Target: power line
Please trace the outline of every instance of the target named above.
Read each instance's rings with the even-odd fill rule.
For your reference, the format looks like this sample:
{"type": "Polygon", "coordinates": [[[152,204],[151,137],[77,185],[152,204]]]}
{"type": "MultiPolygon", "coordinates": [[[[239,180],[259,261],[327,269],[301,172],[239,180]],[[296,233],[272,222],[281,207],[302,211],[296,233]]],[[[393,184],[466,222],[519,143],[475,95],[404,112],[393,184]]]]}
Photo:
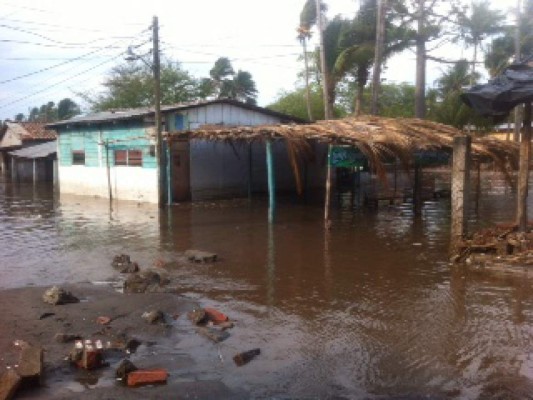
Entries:
{"type": "Polygon", "coordinates": [[[21,40],[9,39],[0,39],[0,42],[5,43],[25,44],[29,45],[33,45],[43,47],[59,48],[70,49],[77,49],[81,47],[83,48],[96,49],[100,48],[102,47],[94,46],[68,46],[56,44],[43,43],[39,42],[34,42],[21,40]]]}
{"type": "Polygon", "coordinates": [[[31,76],[50,70],[59,67],[73,62],[84,58],[90,55],[98,52],[104,50],[111,48],[111,46],[107,46],[109,47],[104,47],[82,55],[78,57],[70,59],[61,63],[55,64],[51,66],[29,73],[12,78],[2,81],[0,81],[0,85],[11,82],[31,76]]]}
{"type": "Polygon", "coordinates": [[[80,76],[99,67],[108,63],[122,56],[122,54],[120,54],[107,60],[81,72],[70,77],[66,78],[47,87],[41,90],[34,92],[29,95],[21,97],[10,102],[0,105],[0,110],[8,106],[19,102],[27,99],[34,96],[34,95],[42,93],[46,91],[51,88],[55,87],[70,80],[75,77],[80,76]]]}
{"type": "Polygon", "coordinates": [[[47,40],[54,43],[69,46],[85,46],[89,44],[92,44],[99,41],[111,39],[115,38],[128,39],[134,38],[130,36],[128,37],[108,37],[110,36],[95,39],[87,42],[83,42],[73,43],[64,42],[53,39],[41,34],[17,27],[12,26],[4,24],[0,24],[0,28],[4,28],[31,35],[47,40]]]}
{"type": "MultiPolygon", "coordinates": [[[[61,25],[35,21],[26,20],[22,19],[15,19],[0,17],[2,19],[8,22],[21,23],[25,25],[34,25],[54,28],[58,28],[55,30],[72,30],[88,32],[106,33],[108,30],[101,29],[89,28],[77,26],[61,25]]],[[[141,23],[121,23],[121,25],[143,26],[147,24],[141,23]]],[[[145,31],[149,30],[148,27],[145,31]]]]}

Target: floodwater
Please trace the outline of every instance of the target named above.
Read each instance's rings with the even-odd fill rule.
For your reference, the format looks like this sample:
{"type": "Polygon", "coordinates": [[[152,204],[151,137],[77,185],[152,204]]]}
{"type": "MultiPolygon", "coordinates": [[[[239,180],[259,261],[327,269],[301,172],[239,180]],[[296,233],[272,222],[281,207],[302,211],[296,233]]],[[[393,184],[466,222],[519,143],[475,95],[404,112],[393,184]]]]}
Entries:
{"type": "MultiPolygon", "coordinates": [[[[425,202],[421,217],[413,215],[410,204],[382,205],[376,213],[353,205],[350,193],[335,198],[331,227],[324,226],[321,206],[280,201],[273,225],[268,225],[266,204],[263,200],[210,202],[159,209],[151,205],[122,202],[112,204],[100,199],[61,196],[47,188],[0,183],[0,288],[86,281],[105,281],[116,277],[109,263],[115,254],[127,253],[142,266],[150,266],[155,259],[171,260],[186,249],[194,248],[217,252],[222,261],[212,265],[183,266],[178,269],[183,294],[222,310],[238,321],[231,338],[219,345],[204,344],[193,353],[199,369],[184,372],[183,379],[214,379],[251,392],[253,398],[284,399],[392,399],[516,399],[533,398],[533,293],[531,281],[522,277],[488,275],[449,264],[449,199],[425,202]],[[260,346],[261,356],[238,371],[231,363],[232,354],[260,346]]],[[[472,212],[471,227],[513,220],[515,202],[512,192],[497,175],[484,176],[477,214],[472,212]]],[[[182,337],[180,347],[192,347],[201,342],[182,337]]]]}

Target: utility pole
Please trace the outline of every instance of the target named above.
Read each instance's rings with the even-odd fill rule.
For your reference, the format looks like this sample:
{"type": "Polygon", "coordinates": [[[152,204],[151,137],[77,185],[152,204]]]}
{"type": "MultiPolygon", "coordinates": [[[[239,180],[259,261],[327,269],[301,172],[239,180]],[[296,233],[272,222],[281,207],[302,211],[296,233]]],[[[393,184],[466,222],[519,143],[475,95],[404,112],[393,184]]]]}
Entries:
{"type": "Polygon", "coordinates": [[[372,115],[378,115],[379,111],[378,104],[381,80],[381,67],[383,56],[383,52],[385,32],[385,19],[387,3],[387,0],[378,0],[377,9],[377,18],[376,41],[373,74],[372,99],[372,115]]]}
{"type": "Polygon", "coordinates": [[[316,0],[317,27],[319,35],[320,43],[320,56],[322,75],[322,83],[324,103],[325,118],[323,119],[327,120],[332,118],[332,111],[330,107],[329,100],[328,84],[327,75],[325,54],[322,13],[321,0],[316,0]]]}
{"type": "Polygon", "coordinates": [[[158,16],[154,16],[153,19],[152,29],[153,45],[153,57],[154,91],[155,113],[156,141],[157,178],[158,180],[158,201],[159,207],[163,207],[165,203],[165,192],[166,160],[162,137],[161,104],[160,70],[159,32],[158,16]]]}

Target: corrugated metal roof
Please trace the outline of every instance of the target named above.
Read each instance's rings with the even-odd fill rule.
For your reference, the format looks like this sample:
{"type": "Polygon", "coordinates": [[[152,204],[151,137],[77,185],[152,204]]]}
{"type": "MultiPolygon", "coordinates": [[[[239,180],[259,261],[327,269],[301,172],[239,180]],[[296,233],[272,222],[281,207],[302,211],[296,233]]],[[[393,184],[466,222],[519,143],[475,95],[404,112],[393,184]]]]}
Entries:
{"type": "Polygon", "coordinates": [[[9,154],[15,157],[22,158],[34,159],[41,158],[45,158],[57,152],[57,140],[47,142],[27,147],[21,149],[9,152],[9,154]]]}
{"type": "MultiPolygon", "coordinates": [[[[154,114],[154,107],[145,107],[141,108],[107,111],[81,116],[77,116],[67,120],[51,123],[46,125],[47,129],[71,125],[82,125],[129,119],[137,119],[154,114]]],[[[202,101],[162,106],[161,109],[162,113],[190,109],[216,104],[227,104],[279,118],[283,122],[293,122],[300,123],[307,122],[301,119],[261,107],[240,102],[235,100],[227,99],[217,99],[219,100],[202,101]]]]}

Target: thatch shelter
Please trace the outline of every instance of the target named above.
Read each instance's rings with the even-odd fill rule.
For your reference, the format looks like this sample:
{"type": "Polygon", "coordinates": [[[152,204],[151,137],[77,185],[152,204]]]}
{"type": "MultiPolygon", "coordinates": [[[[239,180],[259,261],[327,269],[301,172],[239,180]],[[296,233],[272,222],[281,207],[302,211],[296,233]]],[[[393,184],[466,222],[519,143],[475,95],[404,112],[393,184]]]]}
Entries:
{"type": "MultiPolygon", "coordinates": [[[[362,116],[357,118],[351,117],[334,120],[322,121],[306,124],[289,124],[258,126],[203,126],[198,129],[182,132],[191,138],[215,141],[239,141],[272,140],[283,139],[297,145],[309,140],[316,140],[327,144],[349,145],[357,147],[372,161],[380,161],[392,155],[399,157],[404,160],[417,151],[434,150],[448,152],[452,151],[454,137],[466,135],[465,133],[453,127],[431,121],[412,118],[389,118],[374,116],[362,116]]],[[[518,146],[512,142],[506,142],[486,137],[473,137],[472,148],[474,157],[482,159],[491,159],[498,162],[503,160],[515,163],[518,158],[518,146]]]]}
{"type": "MultiPolygon", "coordinates": [[[[410,118],[389,118],[373,116],[356,117],[349,117],[335,120],[319,121],[307,124],[289,124],[254,126],[201,126],[193,130],[170,133],[168,140],[179,140],[184,138],[228,142],[232,144],[246,142],[265,142],[267,150],[267,164],[272,163],[272,156],[269,152],[270,143],[285,141],[291,166],[293,170],[297,187],[301,184],[299,161],[305,158],[311,150],[311,141],[329,145],[346,145],[355,147],[366,157],[372,170],[380,177],[384,176],[384,162],[398,158],[405,169],[416,168],[418,160],[426,151],[452,153],[455,138],[465,136],[465,133],[450,126],[430,121],[410,118]]],[[[509,169],[517,165],[518,157],[518,147],[515,143],[480,137],[472,137],[472,157],[479,162],[486,160],[494,161],[499,168],[507,173],[509,169]]],[[[270,164],[269,169],[269,191],[272,197],[275,190],[270,164]]],[[[328,181],[330,175],[328,166],[328,181]]],[[[273,201],[271,196],[271,206],[273,201]]]]}

